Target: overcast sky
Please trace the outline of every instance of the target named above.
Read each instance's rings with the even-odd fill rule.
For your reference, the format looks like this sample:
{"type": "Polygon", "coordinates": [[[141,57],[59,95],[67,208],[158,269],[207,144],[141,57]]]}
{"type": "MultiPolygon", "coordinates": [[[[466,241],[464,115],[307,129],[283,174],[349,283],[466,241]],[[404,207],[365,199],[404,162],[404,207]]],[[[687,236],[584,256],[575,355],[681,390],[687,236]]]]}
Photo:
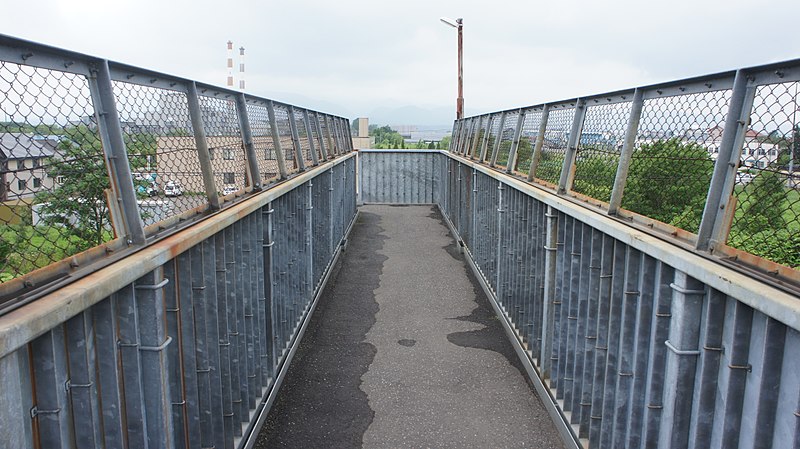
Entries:
{"type": "MultiPolygon", "coordinates": [[[[351,117],[375,114],[393,118],[391,109],[413,106],[432,110],[428,121],[448,122],[454,118],[456,87],[456,30],[438,22],[441,16],[464,18],[464,78],[467,115],[596,93],[800,57],[800,1],[796,0],[639,0],[461,1],[267,0],[192,1],[152,0],[0,0],[0,33],[14,36],[218,85],[225,84],[226,41],[246,47],[247,92],[351,117]]],[[[406,121],[397,113],[395,121],[406,121]]]]}

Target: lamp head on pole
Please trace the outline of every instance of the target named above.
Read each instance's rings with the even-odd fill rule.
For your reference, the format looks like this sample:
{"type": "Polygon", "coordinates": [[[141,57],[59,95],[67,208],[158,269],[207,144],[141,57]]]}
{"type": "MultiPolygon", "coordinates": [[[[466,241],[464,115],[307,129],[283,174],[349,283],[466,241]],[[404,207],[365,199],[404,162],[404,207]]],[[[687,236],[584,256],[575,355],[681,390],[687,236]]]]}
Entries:
{"type": "Polygon", "coordinates": [[[443,23],[454,28],[458,28],[462,26],[463,19],[459,18],[455,20],[445,17],[441,17],[440,20],[443,23]]]}

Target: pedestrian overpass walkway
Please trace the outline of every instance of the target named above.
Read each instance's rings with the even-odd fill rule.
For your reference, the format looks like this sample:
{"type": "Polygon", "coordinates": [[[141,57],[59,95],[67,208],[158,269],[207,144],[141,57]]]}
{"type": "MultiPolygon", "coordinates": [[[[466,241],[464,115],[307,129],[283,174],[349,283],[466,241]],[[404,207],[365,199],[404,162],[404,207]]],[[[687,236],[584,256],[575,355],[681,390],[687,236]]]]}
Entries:
{"type": "Polygon", "coordinates": [[[347,118],[129,65],[0,35],[0,109],[6,112],[0,148],[0,448],[249,449],[255,447],[521,447],[706,449],[800,447],[800,123],[800,61],[788,61],[456,119],[448,150],[355,150],[347,118]]]}
{"type": "Polygon", "coordinates": [[[362,206],[337,273],[330,279],[255,446],[259,448],[296,447],[358,447],[381,448],[416,447],[510,447],[563,448],[556,428],[533,389],[504,330],[436,206],[362,206]]]}

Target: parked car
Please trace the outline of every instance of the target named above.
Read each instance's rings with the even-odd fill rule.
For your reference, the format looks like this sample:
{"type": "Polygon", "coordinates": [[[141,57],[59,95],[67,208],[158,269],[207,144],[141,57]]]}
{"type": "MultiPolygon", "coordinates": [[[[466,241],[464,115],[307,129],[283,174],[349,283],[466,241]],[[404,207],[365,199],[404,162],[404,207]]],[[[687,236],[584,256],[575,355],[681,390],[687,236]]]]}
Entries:
{"type": "Polygon", "coordinates": [[[232,185],[225,185],[223,191],[223,196],[226,196],[230,194],[234,193],[239,190],[238,189],[236,186],[232,185]]]}
{"type": "Polygon", "coordinates": [[[173,197],[182,195],[182,188],[180,184],[172,181],[168,181],[164,186],[163,190],[165,196],[169,197],[173,197]]]}

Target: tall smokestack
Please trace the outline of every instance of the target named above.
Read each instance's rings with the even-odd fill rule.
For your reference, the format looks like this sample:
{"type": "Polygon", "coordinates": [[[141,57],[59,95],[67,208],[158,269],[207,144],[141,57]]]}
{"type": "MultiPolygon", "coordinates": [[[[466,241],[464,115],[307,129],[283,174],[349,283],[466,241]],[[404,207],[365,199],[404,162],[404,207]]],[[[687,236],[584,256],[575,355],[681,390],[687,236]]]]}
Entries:
{"type": "Polygon", "coordinates": [[[239,72],[239,89],[244,91],[245,87],[245,76],[244,78],[245,66],[244,60],[245,48],[240,46],[240,52],[239,59],[240,57],[239,72]]]}
{"type": "Polygon", "coordinates": [[[233,61],[233,42],[229,40],[227,43],[227,66],[228,70],[227,85],[229,87],[233,87],[234,85],[233,66],[234,68],[233,61]]]}

